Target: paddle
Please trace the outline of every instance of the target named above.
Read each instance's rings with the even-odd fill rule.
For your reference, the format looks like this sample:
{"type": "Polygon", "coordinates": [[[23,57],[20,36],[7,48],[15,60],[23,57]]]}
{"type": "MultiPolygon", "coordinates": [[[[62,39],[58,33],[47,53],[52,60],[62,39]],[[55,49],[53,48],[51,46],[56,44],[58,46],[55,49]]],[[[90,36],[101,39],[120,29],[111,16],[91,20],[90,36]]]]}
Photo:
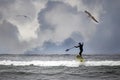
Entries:
{"type": "Polygon", "coordinates": [[[65,51],[69,51],[69,50],[74,48],[76,47],[72,47],[70,48],[65,50],[65,51]]]}

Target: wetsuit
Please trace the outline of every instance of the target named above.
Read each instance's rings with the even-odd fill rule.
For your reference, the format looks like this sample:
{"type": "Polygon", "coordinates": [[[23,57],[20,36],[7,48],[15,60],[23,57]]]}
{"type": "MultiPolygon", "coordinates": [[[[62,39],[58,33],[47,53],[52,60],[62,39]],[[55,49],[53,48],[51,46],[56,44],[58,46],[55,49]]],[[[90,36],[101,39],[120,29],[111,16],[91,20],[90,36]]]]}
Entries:
{"type": "Polygon", "coordinates": [[[82,57],[83,47],[83,43],[81,44],[80,42],[78,46],[75,46],[75,47],[80,49],[79,55],[82,57]]]}
{"type": "Polygon", "coordinates": [[[79,47],[80,51],[79,54],[82,58],[83,47],[83,44],[78,45],[81,47],[79,47]]]}

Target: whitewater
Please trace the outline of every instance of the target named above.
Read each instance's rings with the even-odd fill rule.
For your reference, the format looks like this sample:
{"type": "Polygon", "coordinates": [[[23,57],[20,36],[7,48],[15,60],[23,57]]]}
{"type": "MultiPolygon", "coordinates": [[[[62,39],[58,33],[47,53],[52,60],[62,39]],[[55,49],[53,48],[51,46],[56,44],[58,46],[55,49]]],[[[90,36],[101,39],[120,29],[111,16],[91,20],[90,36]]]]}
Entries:
{"type": "Polygon", "coordinates": [[[6,60],[2,60],[4,61],[0,61],[0,65],[5,65],[20,66],[47,66],[45,67],[54,66],[59,66],[74,67],[78,67],[83,65],[84,66],[120,66],[120,61],[106,61],[108,60],[104,61],[88,61],[80,62],[76,60],[68,61],[16,61],[6,60]]]}

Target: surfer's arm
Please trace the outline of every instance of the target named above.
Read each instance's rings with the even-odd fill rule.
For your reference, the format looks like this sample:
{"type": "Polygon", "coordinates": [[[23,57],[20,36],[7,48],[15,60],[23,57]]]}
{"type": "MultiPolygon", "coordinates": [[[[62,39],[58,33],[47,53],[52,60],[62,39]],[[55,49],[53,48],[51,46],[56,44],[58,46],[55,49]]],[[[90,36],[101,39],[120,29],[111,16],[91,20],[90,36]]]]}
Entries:
{"type": "Polygon", "coordinates": [[[82,44],[83,45],[84,45],[83,41],[82,44]]]}
{"type": "Polygon", "coordinates": [[[75,46],[73,47],[78,48],[80,46],[75,46]]]}

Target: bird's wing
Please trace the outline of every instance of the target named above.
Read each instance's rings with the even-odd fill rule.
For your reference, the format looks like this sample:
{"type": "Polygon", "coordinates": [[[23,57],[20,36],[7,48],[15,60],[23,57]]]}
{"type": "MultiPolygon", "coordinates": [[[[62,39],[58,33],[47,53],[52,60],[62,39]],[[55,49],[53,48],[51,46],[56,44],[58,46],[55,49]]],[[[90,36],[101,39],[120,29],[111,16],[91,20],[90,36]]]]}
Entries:
{"type": "Polygon", "coordinates": [[[96,22],[98,23],[98,22],[95,18],[95,17],[91,15],[91,13],[85,10],[84,12],[87,14],[88,14],[88,16],[96,22]]]}
{"type": "Polygon", "coordinates": [[[98,23],[98,21],[92,16],[91,18],[96,22],[98,23]]]}
{"type": "Polygon", "coordinates": [[[84,11],[90,18],[91,14],[87,11],[84,11]]]}

